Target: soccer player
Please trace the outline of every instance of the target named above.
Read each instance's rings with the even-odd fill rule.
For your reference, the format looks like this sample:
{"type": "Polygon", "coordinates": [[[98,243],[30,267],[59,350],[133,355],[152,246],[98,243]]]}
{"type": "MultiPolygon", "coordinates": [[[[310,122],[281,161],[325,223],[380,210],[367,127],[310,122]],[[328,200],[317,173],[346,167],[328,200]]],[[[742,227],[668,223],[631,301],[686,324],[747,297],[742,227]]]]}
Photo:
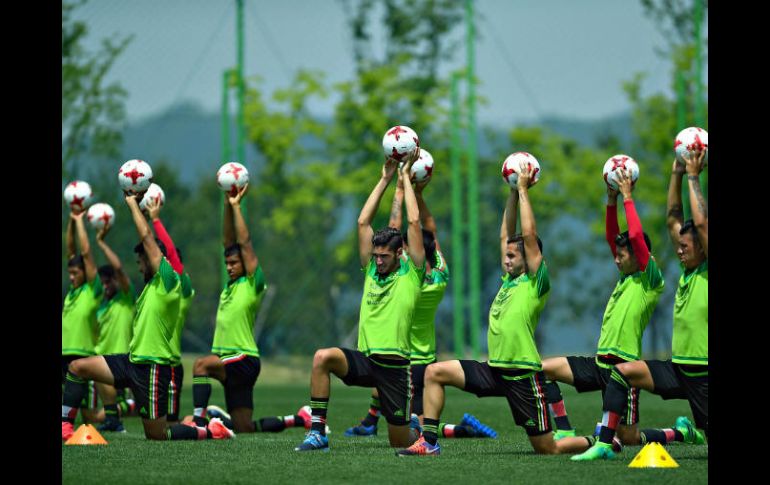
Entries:
{"type": "Polygon", "coordinates": [[[490,309],[488,337],[489,361],[484,363],[470,360],[454,360],[435,363],[427,367],[425,376],[423,433],[411,447],[396,452],[400,456],[441,454],[437,435],[440,415],[445,401],[445,386],[449,385],[475,394],[480,397],[495,396],[506,396],[516,424],[524,428],[536,453],[553,454],[583,451],[592,444],[594,437],[569,437],[554,442],[544,392],[545,379],[534,338],[535,329],[550,292],[549,276],[542,254],[542,244],[537,234],[534,215],[528,196],[528,189],[532,184],[532,170],[527,164],[521,164],[517,189],[511,189],[506,205],[500,232],[502,265],[505,272],[502,285],[490,309]],[[521,234],[515,234],[518,204],[521,212],[521,234]]]}
{"type": "Polygon", "coordinates": [[[84,391],[81,385],[87,378],[119,388],[129,386],[135,396],[142,420],[146,438],[153,440],[177,439],[189,432],[206,434],[216,438],[229,438],[234,435],[218,420],[214,420],[205,428],[198,429],[179,424],[168,428],[165,418],[168,406],[168,389],[171,378],[172,351],[170,343],[179,313],[179,278],[172,268],[165,256],[166,249],[162,242],[156,241],[149,226],[140,209],[135,194],[126,194],[125,198],[141,241],[134,249],[137,254],[137,262],[146,284],[138,299],[133,327],[134,331],[128,354],[89,357],[71,362],[67,373],[62,408],[62,439],[68,439],[73,433],[74,409],[82,398],[84,391]]]}
{"type": "MultiPolygon", "coordinates": [[[[104,297],[97,312],[97,319],[99,330],[99,338],[96,348],[96,355],[128,354],[132,335],[132,325],[135,313],[135,300],[134,291],[130,280],[124,271],[120,259],[107,243],[105,239],[111,228],[109,223],[97,232],[96,239],[98,245],[109,263],[98,268],[98,272],[102,284],[104,297]]],[[[104,423],[98,427],[98,431],[105,431],[126,432],[121,420],[118,405],[119,395],[124,395],[124,389],[116,390],[112,385],[96,383],[97,389],[104,405],[104,423]]]]}
{"type": "Polygon", "coordinates": [[[667,399],[687,399],[696,422],[694,427],[686,416],[679,417],[672,428],[641,430],[645,441],[656,441],[664,444],[675,441],[697,444],[705,443],[704,437],[695,427],[703,429],[708,437],[708,220],[707,207],[700,188],[699,175],[703,168],[704,150],[699,150],[694,156],[686,157],[686,166],[682,166],[675,161],[672,168],[667,205],[667,222],[669,233],[681,263],[681,271],[673,310],[672,360],[641,360],[619,364],[613,368],[603,401],[603,419],[598,442],[585,452],[570,459],[579,461],[615,458],[615,454],[608,444],[615,435],[628,391],[631,387],[643,389],[667,399]],[[690,201],[693,219],[684,222],[681,195],[682,177],[685,170],[688,176],[690,201]]]}
{"type": "MultiPolygon", "coordinates": [[[[412,320],[410,337],[411,353],[410,360],[413,388],[412,413],[418,416],[421,423],[423,418],[423,394],[425,370],[427,365],[436,362],[435,317],[437,309],[444,295],[449,277],[449,271],[438,241],[436,223],[423,198],[423,191],[430,179],[422,182],[415,183],[414,188],[422,226],[422,235],[426,258],[426,272],[421,287],[421,291],[412,320]]],[[[467,412],[459,424],[440,423],[439,430],[443,437],[452,438],[481,437],[496,437],[496,432],[467,412]]],[[[345,431],[344,436],[373,436],[377,434],[377,425],[380,414],[380,402],[377,390],[373,389],[368,413],[359,425],[352,427],[345,431]]],[[[404,194],[404,178],[399,171],[392,207],[389,226],[400,231],[402,226],[402,209],[404,194]]],[[[405,238],[404,251],[408,251],[408,234],[405,238]]]]}
{"type": "MultiPolygon", "coordinates": [[[[348,386],[375,387],[382,403],[382,413],[388,423],[388,433],[391,447],[409,446],[418,436],[410,430],[410,326],[425,272],[425,253],[421,231],[419,211],[413,188],[410,183],[403,185],[407,211],[409,240],[408,257],[403,257],[402,237],[399,230],[388,226],[375,232],[371,225],[383,194],[396,171],[399,161],[389,157],[383,166],[381,177],[368,198],[358,218],[359,256],[365,280],[359,319],[358,351],[336,347],[320,349],[315,353],[311,378],[311,393],[310,404],[312,415],[311,430],[295,451],[329,450],[328,439],[324,430],[330,393],[330,377],[333,373],[348,386]]],[[[408,179],[411,165],[419,156],[419,148],[403,162],[402,174],[408,179]]]]}
{"type": "MultiPolygon", "coordinates": [[[[62,385],[64,386],[68,366],[73,360],[95,355],[98,336],[97,312],[102,295],[102,286],[97,278],[97,271],[83,219],[85,210],[74,208],[70,214],[67,225],[66,240],[68,259],[67,269],[69,274],[70,286],[65,298],[62,311],[62,345],[61,358],[62,385]],[[80,247],[80,253],[77,252],[76,239],[80,247]]],[[[78,407],[82,409],[83,417],[86,422],[98,421],[97,412],[97,393],[93,381],[85,381],[77,383],[82,389],[83,402],[74,403],[73,421],[78,407]]]]}
{"type": "MultiPolygon", "coordinates": [[[[568,356],[546,359],[542,363],[547,380],[546,393],[550,409],[554,415],[557,429],[554,438],[558,440],[566,436],[575,436],[575,431],[570,425],[557,381],[572,385],[579,393],[600,390],[604,393],[614,364],[641,359],[642,336],[663,291],[664,287],[663,275],[651,253],[651,244],[648,235],[644,233],[632,199],[633,182],[625,169],[618,169],[618,191],[608,186],[608,197],[606,211],[606,238],[619,271],[620,275],[605,310],[595,357],[568,356]],[[629,230],[619,234],[617,211],[617,199],[620,192],[623,197],[623,204],[629,230]]],[[[638,412],[639,390],[630,387],[627,398],[628,405],[618,430],[618,436],[625,445],[637,444],[641,441],[638,429],[638,412]]]]}

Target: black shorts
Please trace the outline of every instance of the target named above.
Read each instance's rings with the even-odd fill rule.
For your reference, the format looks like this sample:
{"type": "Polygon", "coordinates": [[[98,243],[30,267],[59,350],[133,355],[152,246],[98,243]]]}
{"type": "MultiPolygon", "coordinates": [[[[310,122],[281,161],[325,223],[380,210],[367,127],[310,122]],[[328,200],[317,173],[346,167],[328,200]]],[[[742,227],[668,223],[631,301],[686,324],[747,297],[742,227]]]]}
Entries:
{"type": "MultiPolygon", "coordinates": [[[[95,382],[92,380],[88,380],[86,384],[87,386],[87,391],[82,400],[80,405],[80,409],[98,409],[98,394],[95,387],[95,382]]],[[[68,372],[68,366],[72,361],[88,357],[89,356],[69,355],[62,355],[61,361],[62,371],[62,385],[64,385],[67,372],[68,372]]]]}
{"type": "Polygon", "coordinates": [[[251,356],[244,354],[237,354],[224,357],[220,357],[224,364],[226,378],[223,383],[225,394],[225,400],[227,411],[230,412],[237,408],[242,408],[253,409],[253,390],[261,369],[261,363],[258,357],[251,356]]]}
{"type": "Polygon", "coordinates": [[[114,378],[114,388],[130,387],[134,396],[139,416],[145,419],[156,419],[166,416],[168,411],[168,398],[172,367],[168,365],[156,364],[137,364],[130,362],[128,354],[115,354],[103,356],[114,378]]]}
{"type": "Polygon", "coordinates": [[[409,423],[410,417],[412,392],[411,385],[411,373],[408,359],[393,360],[365,356],[362,352],[349,349],[342,348],[348,364],[348,374],[341,379],[347,386],[373,387],[377,389],[381,405],[381,413],[389,424],[396,426],[402,426],[409,423]]]}
{"type": "MultiPolygon", "coordinates": [[[[645,360],[651,374],[654,386],[653,393],[661,396],[664,400],[675,399],[685,399],[689,402],[695,422],[696,427],[702,429],[708,434],[708,373],[707,366],[703,366],[705,375],[687,375],[681,366],[669,360],[665,361],[655,360],[645,360]]],[[[688,366],[695,369],[700,366],[688,366]]]]}
{"type": "Polygon", "coordinates": [[[423,404],[424,380],[425,372],[428,365],[436,362],[435,360],[427,364],[415,364],[411,365],[412,391],[412,396],[411,412],[418,415],[422,415],[424,413],[423,404]]]}
{"type": "Polygon", "coordinates": [[[167,421],[179,421],[180,399],[183,386],[184,372],[184,367],[180,364],[171,368],[171,380],[169,385],[168,398],[168,402],[167,421]]]}
{"type": "Polygon", "coordinates": [[[524,369],[504,369],[489,366],[487,362],[481,362],[470,360],[459,360],[465,375],[465,391],[473,393],[480,397],[498,396],[506,398],[516,424],[524,428],[528,436],[538,436],[551,431],[550,418],[545,391],[546,378],[542,371],[532,371],[524,369]]]}
{"type": "MultiPolygon", "coordinates": [[[[573,376],[573,384],[578,393],[601,390],[603,398],[610,379],[612,368],[605,368],[596,363],[596,357],[571,356],[566,357],[573,376]]],[[[640,393],[638,388],[630,388],[628,394],[626,405],[626,411],[621,417],[621,424],[628,425],[633,425],[639,423],[639,401],[640,393]]]]}

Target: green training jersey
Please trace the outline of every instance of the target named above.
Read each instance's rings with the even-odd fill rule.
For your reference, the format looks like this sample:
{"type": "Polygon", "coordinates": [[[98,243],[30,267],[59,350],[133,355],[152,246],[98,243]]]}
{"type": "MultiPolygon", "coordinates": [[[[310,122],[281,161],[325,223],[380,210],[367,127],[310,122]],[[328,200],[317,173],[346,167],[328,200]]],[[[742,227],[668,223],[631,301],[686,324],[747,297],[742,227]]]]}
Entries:
{"type": "Polygon", "coordinates": [[[534,339],[534,334],[542,311],[548,298],[550,290],[550,282],[547,267],[543,258],[535,274],[531,276],[525,272],[514,278],[507,274],[502,277],[503,283],[490,308],[488,338],[489,365],[495,367],[542,370],[541,360],[534,339]]]}
{"type": "Polygon", "coordinates": [[[216,327],[211,352],[222,357],[241,353],[256,357],[260,356],[254,336],[254,326],[256,316],[266,289],[265,279],[261,267],[259,265],[254,274],[250,276],[246,275],[228,283],[221,293],[216,318],[216,327]]]}
{"type": "Polygon", "coordinates": [[[173,365],[179,365],[181,362],[181,338],[184,326],[195,291],[192,286],[190,277],[188,273],[183,273],[180,277],[180,295],[179,314],[172,339],[173,365]]]}
{"type": "Polygon", "coordinates": [[[708,365],[708,259],[690,272],[685,271],[684,266],[680,265],[682,270],[675,298],[673,317],[672,354],[672,361],[677,364],[708,365]]]}
{"type": "Polygon", "coordinates": [[[171,341],[179,313],[180,287],[179,277],[164,256],[158,270],[144,288],[136,303],[136,312],[133,328],[133,335],[129,348],[129,358],[132,363],[153,363],[167,365],[171,365],[173,358],[172,346],[171,341]]]}
{"type": "Polygon", "coordinates": [[[95,355],[95,348],[97,341],[97,334],[98,330],[96,317],[96,313],[99,306],[102,293],[102,286],[98,277],[91,282],[86,282],[78,288],[70,287],[65,299],[62,314],[62,355],[77,355],[86,356],[95,355]]]}
{"type": "Polygon", "coordinates": [[[435,316],[448,284],[449,270],[443,255],[437,249],[435,256],[438,265],[433,268],[430,274],[426,273],[422,283],[419,299],[416,304],[411,326],[410,340],[411,364],[427,364],[432,362],[436,359],[435,316]]]}
{"type": "Polygon", "coordinates": [[[395,355],[406,359],[410,359],[410,331],[413,317],[426,267],[419,268],[408,258],[401,258],[397,269],[382,279],[377,273],[376,263],[372,257],[367,267],[362,269],[365,273],[364,289],[360,309],[359,321],[358,350],[368,356],[372,354],[395,355]]]}
{"type": "Polygon", "coordinates": [[[98,355],[123,354],[129,353],[129,347],[132,335],[132,329],[135,312],[135,302],[134,289],[132,284],[126,292],[120,290],[109,300],[103,300],[97,312],[97,319],[99,331],[99,336],[96,351],[98,355]]]}
{"type": "Polygon", "coordinates": [[[663,291],[664,287],[664,281],[663,274],[654,260],[651,256],[644,271],[639,271],[629,275],[621,275],[609,300],[604,313],[601,330],[598,342],[597,355],[612,355],[627,361],[640,360],[642,348],[642,336],[663,291]]]}

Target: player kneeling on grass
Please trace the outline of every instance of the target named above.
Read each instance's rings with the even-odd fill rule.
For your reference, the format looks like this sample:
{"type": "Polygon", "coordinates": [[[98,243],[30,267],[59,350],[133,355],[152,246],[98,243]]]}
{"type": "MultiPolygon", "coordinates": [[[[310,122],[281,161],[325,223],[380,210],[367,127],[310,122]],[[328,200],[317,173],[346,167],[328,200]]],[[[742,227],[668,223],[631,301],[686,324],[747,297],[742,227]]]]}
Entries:
{"type": "Polygon", "coordinates": [[[517,425],[523,426],[536,453],[551,454],[580,452],[588,448],[594,441],[593,437],[572,437],[554,441],[544,393],[545,380],[534,338],[534,332],[550,291],[548,271],[542,256],[542,245],[537,235],[534,216],[528,197],[528,191],[532,178],[531,168],[522,163],[517,189],[511,189],[504,214],[500,235],[503,268],[505,272],[502,285],[490,309],[488,339],[489,361],[484,363],[470,360],[455,360],[435,363],[428,366],[425,377],[423,434],[411,447],[396,452],[398,456],[437,455],[441,452],[437,439],[439,420],[445,399],[445,386],[449,385],[475,394],[480,397],[495,396],[506,397],[517,425]],[[522,233],[515,235],[516,225],[517,201],[521,208],[522,233]]]}

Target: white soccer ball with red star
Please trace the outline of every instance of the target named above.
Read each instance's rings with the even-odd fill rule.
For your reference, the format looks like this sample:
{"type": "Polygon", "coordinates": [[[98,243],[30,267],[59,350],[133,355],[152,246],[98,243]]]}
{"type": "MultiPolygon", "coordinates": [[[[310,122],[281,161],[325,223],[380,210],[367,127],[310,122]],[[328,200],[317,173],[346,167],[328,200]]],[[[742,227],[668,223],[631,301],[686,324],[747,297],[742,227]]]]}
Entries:
{"type": "Polygon", "coordinates": [[[93,193],[91,187],[87,182],[78,180],[68,183],[64,190],[64,198],[71,210],[77,209],[82,210],[86,209],[91,204],[93,197],[93,193]]]}
{"type": "Polygon", "coordinates": [[[632,185],[635,184],[639,177],[639,167],[636,161],[627,155],[621,154],[617,154],[607,160],[603,168],[603,177],[607,185],[613,189],[618,190],[617,179],[618,169],[625,169],[631,177],[632,185]]]}
{"type": "Polygon", "coordinates": [[[538,181],[540,179],[541,171],[539,162],[534,156],[526,152],[516,152],[509,155],[504,161],[502,168],[502,176],[511,188],[517,188],[518,174],[523,163],[529,165],[532,169],[531,179],[533,183],[538,181]]]}
{"type": "Polygon", "coordinates": [[[249,174],[247,169],[242,164],[235,162],[229,162],[221,166],[217,173],[217,183],[221,189],[231,196],[235,196],[240,188],[247,184],[249,180],[249,174]]]}
{"type": "Polygon", "coordinates": [[[399,125],[391,128],[384,134],[382,143],[384,152],[386,156],[393,158],[401,162],[419,146],[419,138],[415,131],[407,126],[399,125]]]}
{"type": "Polygon", "coordinates": [[[112,207],[105,203],[97,203],[90,207],[86,215],[87,218],[92,227],[98,230],[102,229],[106,225],[108,224],[113,225],[115,218],[115,213],[112,207]]]}
{"type": "Polygon", "coordinates": [[[431,178],[434,164],[433,156],[425,149],[420,149],[420,154],[418,159],[412,164],[410,171],[414,176],[414,182],[423,182],[428,180],[431,178]]]}
{"type": "Polygon", "coordinates": [[[133,159],[124,163],[119,170],[118,175],[119,184],[124,192],[139,193],[144,192],[151,186],[153,174],[151,167],[147,162],[137,159],[133,159]]]}
{"type": "Polygon", "coordinates": [[[708,133],[700,127],[688,127],[678,133],[675,139],[674,147],[677,163],[684,165],[685,163],[683,156],[689,152],[689,156],[693,157],[697,149],[701,148],[705,149],[704,162],[704,166],[707,166],[708,156],[708,133]]]}
{"type": "Polygon", "coordinates": [[[152,183],[149,187],[144,194],[142,199],[139,204],[140,210],[145,210],[147,205],[147,201],[151,199],[155,200],[161,207],[165,202],[165,196],[164,192],[160,186],[154,183],[152,183]]]}

